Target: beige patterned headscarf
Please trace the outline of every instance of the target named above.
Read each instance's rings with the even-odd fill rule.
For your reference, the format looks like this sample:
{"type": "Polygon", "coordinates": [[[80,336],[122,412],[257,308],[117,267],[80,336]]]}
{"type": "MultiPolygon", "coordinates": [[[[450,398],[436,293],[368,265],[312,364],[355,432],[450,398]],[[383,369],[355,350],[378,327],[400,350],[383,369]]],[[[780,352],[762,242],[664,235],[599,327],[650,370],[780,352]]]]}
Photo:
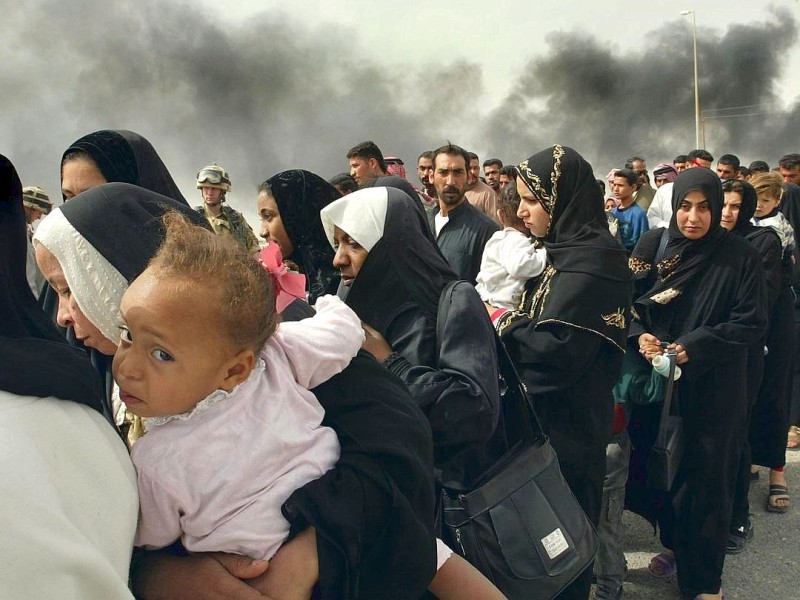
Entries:
{"type": "Polygon", "coordinates": [[[52,253],[60,264],[71,293],[80,309],[89,321],[98,328],[103,335],[111,341],[115,342],[119,339],[120,313],[119,308],[122,297],[128,286],[127,281],[69,222],[59,208],[55,208],[51,213],[44,218],[34,234],[34,242],[39,243],[52,253]]]}

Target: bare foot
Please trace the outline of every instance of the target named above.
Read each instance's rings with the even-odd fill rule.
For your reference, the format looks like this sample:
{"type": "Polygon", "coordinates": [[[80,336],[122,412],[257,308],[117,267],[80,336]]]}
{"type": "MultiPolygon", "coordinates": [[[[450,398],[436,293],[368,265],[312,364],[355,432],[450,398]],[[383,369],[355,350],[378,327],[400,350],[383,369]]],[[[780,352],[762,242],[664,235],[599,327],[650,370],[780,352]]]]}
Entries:
{"type": "MultiPolygon", "coordinates": [[[[770,504],[781,512],[786,511],[790,506],[790,499],[786,496],[778,496],[770,499],[770,504]]],[[[770,470],[770,486],[777,485],[787,487],[787,480],[783,471],[770,470]]]]}

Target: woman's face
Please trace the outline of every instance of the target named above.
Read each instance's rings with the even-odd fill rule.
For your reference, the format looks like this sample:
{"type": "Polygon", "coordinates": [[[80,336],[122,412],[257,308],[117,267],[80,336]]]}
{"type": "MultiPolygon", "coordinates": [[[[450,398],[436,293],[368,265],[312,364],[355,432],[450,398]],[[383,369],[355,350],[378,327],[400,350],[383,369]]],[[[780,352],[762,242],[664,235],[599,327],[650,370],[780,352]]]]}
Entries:
{"type": "Polygon", "coordinates": [[[518,192],[521,200],[518,208],[517,215],[531,232],[535,236],[540,238],[546,235],[550,222],[550,216],[542,205],[522,180],[518,178],[516,183],[518,192]]]}
{"type": "Polygon", "coordinates": [[[676,213],[676,221],[679,229],[683,236],[690,240],[697,240],[702,238],[708,233],[711,223],[711,212],[709,203],[705,195],[700,190],[693,190],[688,192],[680,204],[676,213]]]}
{"type": "Polygon", "coordinates": [[[728,191],[724,193],[724,203],[721,215],[721,226],[730,231],[734,229],[737,223],[742,202],[742,195],[738,192],[728,191]]]}
{"type": "Polygon", "coordinates": [[[757,196],[757,207],[755,212],[755,216],[760,218],[768,215],[776,209],[780,204],[780,198],[767,193],[759,192],[757,196]]]}
{"type": "Polygon", "coordinates": [[[294,252],[294,247],[283,224],[279,209],[275,200],[272,196],[265,191],[261,191],[258,196],[257,201],[258,211],[261,223],[260,236],[269,241],[274,241],[279,245],[283,258],[286,258],[294,252]]]}
{"type": "Polygon", "coordinates": [[[346,233],[336,226],[334,232],[334,242],[335,254],[333,262],[334,267],[340,270],[342,283],[346,286],[350,286],[356,277],[363,265],[368,255],[368,251],[346,233]]]}
{"type": "Polygon", "coordinates": [[[88,320],[79,307],[67,284],[61,265],[53,254],[38,242],[35,247],[37,265],[49,284],[57,294],[59,302],[56,322],[62,327],[72,327],[76,337],[83,342],[85,346],[95,348],[100,352],[109,356],[114,355],[117,349],[117,343],[106,338],[95,325],[88,320]]]}
{"type": "Polygon", "coordinates": [[[70,199],[84,191],[107,182],[94,161],[86,157],[78,157],[67,161],[63,164],[61,181],[62,193],[65,199],[70,199]]]}

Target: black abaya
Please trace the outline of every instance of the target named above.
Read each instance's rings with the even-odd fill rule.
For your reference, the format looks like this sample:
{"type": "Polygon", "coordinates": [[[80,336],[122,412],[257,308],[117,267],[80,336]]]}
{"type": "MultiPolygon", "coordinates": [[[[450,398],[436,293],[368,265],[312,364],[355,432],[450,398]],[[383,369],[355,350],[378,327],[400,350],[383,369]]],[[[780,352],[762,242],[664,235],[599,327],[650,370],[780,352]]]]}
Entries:
{"type": "Polygon", "coordinates": [[[25,270],[27,246],[27,237],[22,198],[22,185],[14,167],[6,157],[0,155],[0,315],[0,361],[3,365],[0,371],[0,390],[21,396],[50,397],[82,403],[102,413],[101,380],[93,369],[84,351],[69,346],[37,304],[27,283],[25,270]]]}
{"type": "Polygon", "coordinates": [[[634,305],[638,315],[631,328],[631,337],[636,339],[643,333],[651,333],[661,340],[683,345],[689,358],[674,391],[684,423],[686,446],[669,498],[642,487],[647,475],[640,470],[645,467],[657,426],[652,407],[635,407],[629,427],[634,450],[628,487],[628,507],[651,520],[657,520],[662,530],[662,541],[675,551],[680,589],[685,596],[719,592],[732,510],[735,483],[747,415],[747,373],[748,349],[763,338],[766,324],[766,284],[761,259],[754,247],[742,238],[727,234],[719,225],[723,196],[718,178],[709,170],[697,168],[680,174],[673,187],[673,214],[667,253],[658,266],[658,279],[653,262],[662,230],[654,230],[642,236],[632,256],[632,264],[648,265],[638,273],[637,292],[645,292],[634,305]],[[675,218],[682,200],[692,190],[702,191],[708,200],[712,219],[705,237],[694,241],[682,237],[675,218]]]}
{"type": "Polygon", "coordinates": [[[320,219],[319,213],[322,208],[342,196],[337,189],[316,174],[300,169],[295,169],[278,173],[266,181],[278,208],[283,225],[294,249],[288,260],[294,262],[306,276],[309,303],[314,304],[319,297],[325,294],[335,294],[340,282],[339,271],[332,266],[334,253],[325,236],[320,219]]]}
{"type": "Polygon", "coordinates": [[[349,226],[350,215],[360,220],[361,214],[349,213],[340,219],[338,210],[352,203],[386,202],[385,220],[380,223],[379,240],[371,249],[349,290],[345,300],[364,322],[376,329],[386,340],[394,352],[383,364],[402,379],[427,417],[433,433],[435,464],[446,487],[457,490],[472,489],[474,481],[492,462],[482,449],[494,432],[499,418],[499,394],[495,335],[485,309],[473,287],[461,287],[451,309],[458,319],[451,319],[439,335],[438,306],[442,291],[456,276],[426,232],[425,218],[411,199],[401,190],[393,188],[367,188],[345,197],[323,211],[323,224],[328,220],[358,241],[355,230],[349,226]]]}
{"type": "MultiPolygon", "coordinates": [[[[326,411],[325,424],[333,428],[341,442],[341,456],[335,467],[320,478],[295,491],[283,510],[295,530],[310,524],[316,528],[322,598],[379,598],[385,591],[397,598],[415,598],[422,594],[436,570],[433,525],[434,506],[430,430],[402,383],[368,357],[359,356],[341,373],[312,390],[326,411]]],[[[208,227],[203,218],[186,205],[122,182],[97,186],[72,199],[61,208],[69,223],[130,282],[145,269],[163,240],[162,213],[171,208],[201,226],[208,227]]],[[[299,302],[292,305],[295,316],[301,317],[309,306],[299,302]]]]}
{"type": "MultiPolygon", "coordinates": [[[[606,447],[612,435],[613,407],[612,388],[619,376],[630,315],[631,286],[626,253],[608,231],[601,194],[590,166],[578,153],[568,147],[556,146],[535,154],[517,167],[518,175],[550,216],[548,231],[544,239],[549,265],[541,278],[528,282],[520,310],[508,314],[498,322],[498,330],[533,400],[538,416],[557,454],[564,477],[589,518],[596,524],[599,520],[604,476],[606,471],[606,447]]],[[[591,575],[590,567],[558,598],[588,598],[591,575]]]]}

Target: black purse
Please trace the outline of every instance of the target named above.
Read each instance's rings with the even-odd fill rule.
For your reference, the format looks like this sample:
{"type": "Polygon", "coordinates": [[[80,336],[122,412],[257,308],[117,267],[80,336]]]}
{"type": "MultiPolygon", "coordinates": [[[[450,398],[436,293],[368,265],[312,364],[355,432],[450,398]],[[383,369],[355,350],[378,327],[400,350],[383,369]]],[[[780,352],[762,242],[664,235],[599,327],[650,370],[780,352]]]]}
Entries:
{"type": "MultiPolygon", "coordinates": [[[[552,599],[592,564],[597,550],[596,531],[563,478],[556,455],[542,429],[526,391],[501,340],[496,337],[501,397],[501,426],[507,450],[479,479],[471,492],[442,491],[443,536],[453,549],[477,568],[509,599],[552,599]]],[[[451,289],[456,283],[449,284],[440,298],[437,328],[445,324],[451,289]]]]}
{"type": "Polygon", "coordinates": [[[666,350],[664,354],[669,359],[669,368],[658,433],[649,457],[647,467],[647,487],[666,492],[670,491],[683,455],[684,445],[684,434],[682,417],[671,413],[672,406],[677,404],[672,399],[674,387],[674,378],[676,363],[676,354],[674,350],[666,350]]]}

